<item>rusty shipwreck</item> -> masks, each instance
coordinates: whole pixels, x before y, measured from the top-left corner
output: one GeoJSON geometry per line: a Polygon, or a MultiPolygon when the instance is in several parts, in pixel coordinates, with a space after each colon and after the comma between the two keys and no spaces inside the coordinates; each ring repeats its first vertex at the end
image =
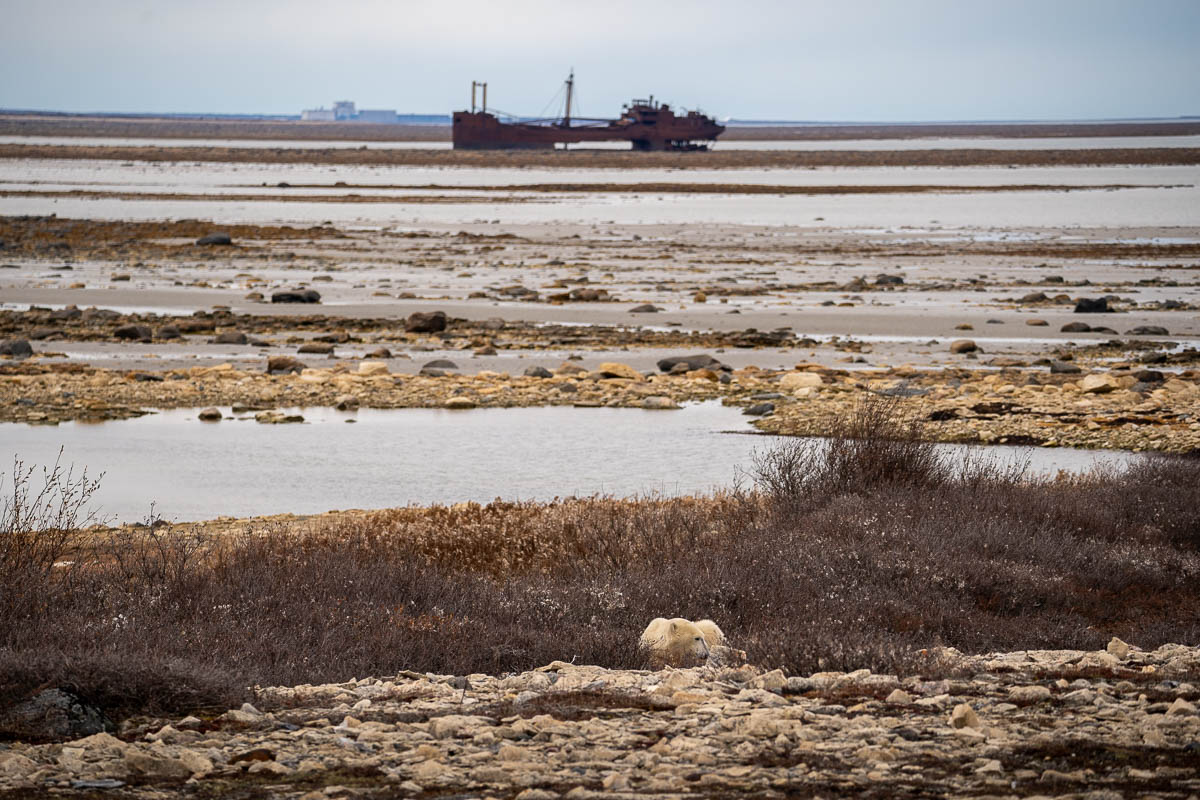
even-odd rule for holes
{"type": "Polygon", "coordinates": [[[572,118],[571,112],[574,89],[573,71],[565,83],[566,98],[563,115],[553,118],[504,122],[487,108],[487,83],[472,82],[471,110],[454,112],[452,119],[453,149],[552,149],[558,146],[591,142],[630,141],[633,150],[648,151],[679,150],[706,150],[726,128],[697,110],[677,115],[669,105],[655,102],[653,96],[648,99],[635,99],[625,106],[619,119],[572,118]],[[482,88],[482,105],[476,106],[476,88],[482,88]]]}

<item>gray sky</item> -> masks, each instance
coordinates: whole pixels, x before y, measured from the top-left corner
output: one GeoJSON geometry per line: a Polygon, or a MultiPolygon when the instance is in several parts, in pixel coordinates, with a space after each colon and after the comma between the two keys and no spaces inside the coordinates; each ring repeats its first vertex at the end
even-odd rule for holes
{"type": "Polygon", "coordinates": [[[363,107],[396,108],[402,112],[443,113],[468,105],[471,80],[487,80],[491,106],[521,114],[540,114],[573,66],[583,113],[615,117],[623,101],[648,95],[722,117],[829,120],[1062,119],[1200,115],[1200,0],[728,0],[724,2],[523,0],[325,0],[0,0],[0,107],[74,111],[292,113],[345,98],[363,107]]]}

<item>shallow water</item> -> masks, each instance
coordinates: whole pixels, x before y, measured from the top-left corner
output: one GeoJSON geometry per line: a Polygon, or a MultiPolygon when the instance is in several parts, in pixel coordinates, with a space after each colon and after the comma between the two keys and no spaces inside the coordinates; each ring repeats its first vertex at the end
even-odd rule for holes
{"type": "MultiPolygon", "coordinates": [[[[693,494],[731,485],[752,466],[754,453],[770,447],[776,437],[737,435],[753,431],[740,410],[706,402],[677,411],[558,407],[453,411],[426,409],[338,411],[325,408],[301,409],[307,424],[261,425],[248,416],[211,423],[199,422],[196,409],[171,410],[135,419],[91,424],[76,422],[56,426],[0,425],[1,456],[17,456],[27,465],[51,464],[62,447],[62,464],[104,475],[93,506],[103,519],[127,522],[145,519],[151,512],[173,521],[285,513],[315,513],[335,509],[388,507],[496,499],[548,500],[558,496],[605,494],[616,496],[693,494]]],[[[1029,460],[1032,472],[1081,471],[1098,463],[1121,464],[1133,457],[1123,452],[993,447],[985,452],[1005,462],[1029,460]]],[[[981,449],[947,446],[954,453],[981,449]]]]}

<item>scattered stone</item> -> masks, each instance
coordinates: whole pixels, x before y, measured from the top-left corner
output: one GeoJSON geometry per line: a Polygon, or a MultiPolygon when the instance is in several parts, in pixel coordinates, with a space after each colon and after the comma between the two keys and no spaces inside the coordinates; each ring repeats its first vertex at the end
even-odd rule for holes
{"type": "Polygon", "coordinates": [[[181,332],[177,326],[173,325],[164,325],[155,332],[155,338],[162,340],[169,340],[182,338],[181,332]]]}
{"type": "Polygon", "coordinates": [[[1080,383],[1080,390],[1084,393],[1089,393],[1102,394],[1118,390],[1123,388],[1120,381],[1116,377],[1109,373],[1101,373],[1099,374],[1092,374],[1083,378],[1080,383]]]}
{"type": "Polygon", "coordinates": [[[1050,372],[1053,374],[1078,374],[1083,371],[1079,366],[1068,362],[1057,360],[1050,362],[1050,372]]]}
{"type": "Polygon", "coordinates": [[[152,337],[152,332],[149,326],[138,324],[132,324],[119,327],[115,329],[113,334],[116,338],[124,340],[133,340],[145,342],[151,341],[152,337]]]}
{"type": "Polygon", "coordinates": [[[951,714],[950,721],[951,726],[956,729],[969,728],[977,729],[982,726],[977,714],[969,704],[961,703],[955,706],[951,714]]]}
{"type": "Polygon", "coordinates": [[[296,289],[298,290],[280,291],[272,293],[271,298],[272,303],[310,304],[319,303],[321,299],[320,293],[312,289],[296,289]]]}
{"type": "Polygon", "coordinates": [[[1149,336],[1170,336],[1169,332],[1166,328],[1159,326],[1138,326],[1126,332],[1126,335],[1149,336]]]}
{"type": "Polygon", "coordinates": [[[599,364],[596,371],[600,373],[602,377],[609,378],[623,378],[636,381],[644,381],[645,379],[642,374],[629,365],[617,362],[604,362],[599,364]]]}
{"type": "Polygon", "coordinates": [[[204,421],[220,421],[223,417],[222,411],[214,407],[209,407],[200,411],[198,415],[199,420],[204,421]]]}
{"type": "Polygon", "coordinates": [[[444,331],[447,327],[447,315],[441,310],[429,312],[416,312],[412,314],[405,320],[404,327],[406,332],[415,333],[431,333],[444,331]]]}
{"type": "Polygon", "coordinates": [[[905,705],[911,704],[913,700],[912,696],[907,692],[898,688],[892,691],[884,701],[890,704],[905,705]]]}
{"type": "Polygon", "coordinates": [[[434,359],[424,364],[422,368],[424,370],[455,370],[459,369],[458,365],[453,361],[446,359],[434,359]]]}
{"type": "Polygon", "coordinates": [[[1033,292],[1025,295],[1018,300],[1019,303],[1024,304],[1033,304],[1045,302],[1049,300],[1048,296],[1043,292],[1033,292]]]}
{"type": "Polygon", "coordinates": [[[683,365],[686,371],[708,368],[717,369],[723,369],[724,365],[711,355],[705,354],[699,354],[688,356],[674,356],[661,359],[656,362],[658,369],[663,372],[670,372],[679,365],[683,365]]]}
{"type": "Polygon", "coordinates": [[[271,375],[290,374],[299,374],[307,368],[304,363],[292,356],[280,355],[276,356],[268,356],[267,363],[266,372],[271,375]]]}
{"type": "Polygon", "coordinates": [[[350,411],[358,409],[360,402],[358,398],[351,394],[341,394],[335,400],[334,405],[337,411],[350,411]]]}
{"type": "Polygon", "coordinates": [[[531,366],[526,369],[523,374],[528,377],[532,377],[544,379],[553,377],[553,374],[547,369],[541,366],[531,366]]]}
{"type": "Polygon", "coordinates": [[[298,414],[286,414],[282,412],[271,410],[256,412],[255,419],[256,422],[264,424],[281,424],[302,423],[305,421],[303,416],[298,414]]]}
{"type": "Polygon", "coordinates": [[[952,341],[949,347],[950,352],[954,354],[963,354],[976,352],[978,348],[974,340],[964,339],[952,341]]]}
{"type": "Polygon", "coordinates": [[[1109,307],[1107,298],[1080,298],[1076,303],[1074,309],[1074,313],[1110,313],[1111,309],[1109,307]]]}
{"type": "Polygon", "coordinates": [[[675,401],[668,397],[662,396],[651,396],[645,398],[642,402],[642,408],[653,410],[675,410],[681,407],[675,401]]]}
{"type": "Polygon", "coordinates": [[[652,304],[641,304],[629,309],[629,313],[656,313],[662,310],[661,308],[652,304]]]}
{"type": "Polygon", "coordinates": [[[809,372],[788,372],[780,378],[779,385],[782,390],[789,393],[793,393],[801,389],[809,389],[823,386],[824,382],[820,374],[809,372]]]}
{"type": "Polygon", "coordinates": [[[442,407],[452,410],[463,410],[475,408],[477,405],[475,401],[466,397],[452,397],[445,401],[442,407]]]}
{"type": "Polygon", "coordinates": [[[1161,383],[1166,379],[1163,372],[1155,370],[1138,370],[1133,373],[1133,377],[1138,381],[1142,383],[1161,383]]]}
{"type": "Polygon", "coordinates": [[[1081,333],[1090,332],[1092,329],[1089,324],[1082,322],[1072,322],[1064,325],[1060,328],[1060,332],[1075,333],[1081,333]]]}
{"type": "Polygon", "coordinates": [[[195,244],[205,246],[229,246],[233,244],[231,236],[226,233],[213,233],[204,236],[196,240],[195,244]]]}
{"type": "Polygon", "coordinates": [[[248,343],[248,338],[245,333],[238,331],[225,331],[210,339],[210,343],[217,344],[221,344],[244,345],[248,343]]]}
{"type": "Polygon", "coordinates": [[[1113,637],[1106,647],[1106,651],[1117,658],[1123,660],[1127,659],[1131,650],[1131,646],[1117,637],[1113,637]]]}
{"type": "Polygon", "coordinates": [[[297,351],[300,354],[332,355],[335,351],[335,347],[333,344],[318,342],[309,342],[300,346],[297,351]]]}
{"type": "Polygon", "coordinates": [[[775,409],[775,405],[769,401],[752,405],[746,408],[743,412],[744,415],[753,416],[762,416],[773,413],[775,409]]]}
{"type": "Polygon", "coordinates": [[[1050,324],[1045,320],[1040,318],[1033,318],[1025,321],[1025,325],[1033,327],[1045,327],[1050,324]]]}

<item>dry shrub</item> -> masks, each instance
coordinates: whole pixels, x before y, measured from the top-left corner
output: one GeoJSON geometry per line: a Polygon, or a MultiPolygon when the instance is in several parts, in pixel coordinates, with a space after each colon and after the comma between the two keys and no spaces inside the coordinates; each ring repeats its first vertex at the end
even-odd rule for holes
{"type": "Polygon", "coordinates": [[[1055,481],[1027,480],[1016,470],[980,460],[966,464],[939,459],[896,404],[865,408],[825,450],[790,444],[761,460],[759,490],[695,498],[593,499],[388,510],[305,533],[279,527],[213,540],[148,527],[120,537],[88,536],[71,541],[73,565],[54,568],[66,527],[51,513],[48,524],[4,522],[0,569],[21,579],[6,593],[0,623],[0,704],[52,685],[68,687],[117,716],[137,710],[163,712],[234,702],[250,685],[317,683],[410,670],[456,673],[522,671],[557,659],[617,667],[642,667],[636,639],[653,616],[712,617],[754,662],[795,672],[862,667],[900,673],[928,670],[920,649],[945,644],[969,651],[1050,647],[1098,648],[1113,634],[1143,646],[1200,640],[1200,460],[1147,459],[1132,468],[1055,481]]]}

